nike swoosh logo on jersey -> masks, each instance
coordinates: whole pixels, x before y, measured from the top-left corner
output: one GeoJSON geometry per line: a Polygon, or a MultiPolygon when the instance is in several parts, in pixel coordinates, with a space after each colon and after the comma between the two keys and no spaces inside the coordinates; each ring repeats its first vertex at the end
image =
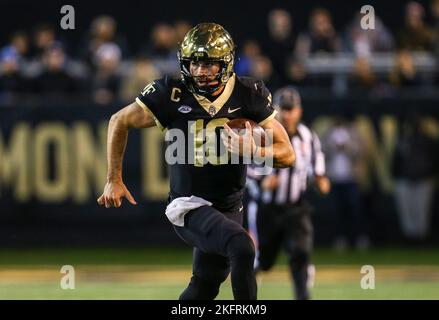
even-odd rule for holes
{"type": "Polygon", "coordinates": [[[233,109],[230,109],[230,106],[228,109],[228,113],[232,113],[240,109],[241,109],[241,107],[233,109]]]}

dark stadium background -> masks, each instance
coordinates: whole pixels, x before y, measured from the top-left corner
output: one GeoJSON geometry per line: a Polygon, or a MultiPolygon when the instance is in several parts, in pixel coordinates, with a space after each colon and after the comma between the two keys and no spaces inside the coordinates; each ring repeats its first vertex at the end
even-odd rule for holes
{"type": "MultiPolygon", "coordinates": [[[[363,5],[373,5],[377,14],[382,17],[388,27],[393,29],[399,27],[404,23],[401,17],[404,11],[404,4],[408,2],[401,0],[379,1],[375,0],[365,1],[345,1],[341,0],[323,1],[234,1],[228,0],[208,2],[196,0],[186,1],[139,1],[129,0],[122,3],[117,1],[106,1],[105,3],[79,0],[71,1],[52,1],[4,0],[0,5],[1,11],[0,27],[2,31],[0,41],[8,40],[8,30],[14,30],[18,28],[32,28],[38,22],[50,22],[58,25],[60,16],[59,11],[62,6],[67,4],[75,6],[77,29],[66,36],[73,41],[79,41],[83,31],[87,29],[91,20],[98,14],[108,14],[113,16],[117,19],[120,29],[129,39],[130,45],[141,44],[147,36],[149,30],[155,23],[165,21],[170,22],[180,19],[186,19],[193,23],[205,21],[216,21],[233,31],[233,36],[238,41],[248,38],[257,38],[266,33],[266,16],[269,10],[277,7],[286,9],[294,16],[294,28],[302,30],[307,26],[308,15],[312,8],[321,6],[328,9],[333,16],[333,21],[336,29],[342,28],[363,5]]],[[[416,2],[422,3],[427,9],[431,1],[424,0],[416,2]]]]}

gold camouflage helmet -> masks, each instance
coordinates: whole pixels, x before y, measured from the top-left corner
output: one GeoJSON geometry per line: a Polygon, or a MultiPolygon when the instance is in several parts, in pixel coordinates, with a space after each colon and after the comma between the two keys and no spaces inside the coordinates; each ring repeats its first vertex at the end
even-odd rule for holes
{"type": "Polygon", "coordinates": [[[221,86],[227,83],[233,73],[233,69],[235,53],[235,45],[230,35],[221,25],[214,23],[200,23],[187,32],[182,42],[178,51],[178,57],[180,64],[182,79],[190,91],[200,94],[209,94],[215,91],[221,86]],[[198,87],[195,83],[193,77],[190,72],[190,61],[198,61],[215,62],[220,64],[221,69],[216,78],[219,83],[215,86],[206,86],[202,88],[198,87]]]}

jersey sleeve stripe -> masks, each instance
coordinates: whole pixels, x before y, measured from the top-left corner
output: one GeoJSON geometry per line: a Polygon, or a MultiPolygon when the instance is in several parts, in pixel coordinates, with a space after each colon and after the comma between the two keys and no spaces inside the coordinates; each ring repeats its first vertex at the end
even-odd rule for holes
{"type": "Polygon", "coordinates": [[[273,119],[274,119],[277,113],[277,112],[275,109],[272,114],[263,120],[259,122],[259,126],[260,125],[262,126],[266,124],[273,119]]]}
{"type": "Polygon", "coordinates": [[[143,109],[146,112],[151,116],[153,117],[156,124],[160,129],[162,131],[166,130],[165,129],[165,128],[159,121],[152,111],[151,111],[137,96],[136,101],[143,109]]]}

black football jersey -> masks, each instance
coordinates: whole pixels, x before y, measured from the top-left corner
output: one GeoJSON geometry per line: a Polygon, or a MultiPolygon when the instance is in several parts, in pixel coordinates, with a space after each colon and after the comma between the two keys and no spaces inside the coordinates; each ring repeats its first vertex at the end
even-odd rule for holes
{"type": "Polygon", "coordinates": [[[167,132],[168,150],[173,142],[175,152],[185,150],[184,160],[169,164],[170,184],[170,192],[172,197],[189,196],[194,195],[213,202],[214,206],[227,208],[232,206],[241,200],[246,177],[246,166],[241,160],[239,164],[230,164],[230,158],[225,161],[219,161],[220,151],[211,158],[206,150],[206,146],[213,143],[217,148],[221,142],[219,133],[224,124],[230,120],[237,118],[248,118],[262,125],[274,118],[275,112],[271,104],[271,94],[262,82],[250,78],[238,77],[234,75],[227,83],[222,93],[213,102],[205,97],[194,94],[189,91],[181,80],[166,77],[148,84],[136,99],[137,103],[147,112],[153,116],[158,127],[167,132]],[[215,142],[208,138],[212,133],[216,133],[215,142]],[[172,134],[177,131],[181,134],[172,134]]]}

